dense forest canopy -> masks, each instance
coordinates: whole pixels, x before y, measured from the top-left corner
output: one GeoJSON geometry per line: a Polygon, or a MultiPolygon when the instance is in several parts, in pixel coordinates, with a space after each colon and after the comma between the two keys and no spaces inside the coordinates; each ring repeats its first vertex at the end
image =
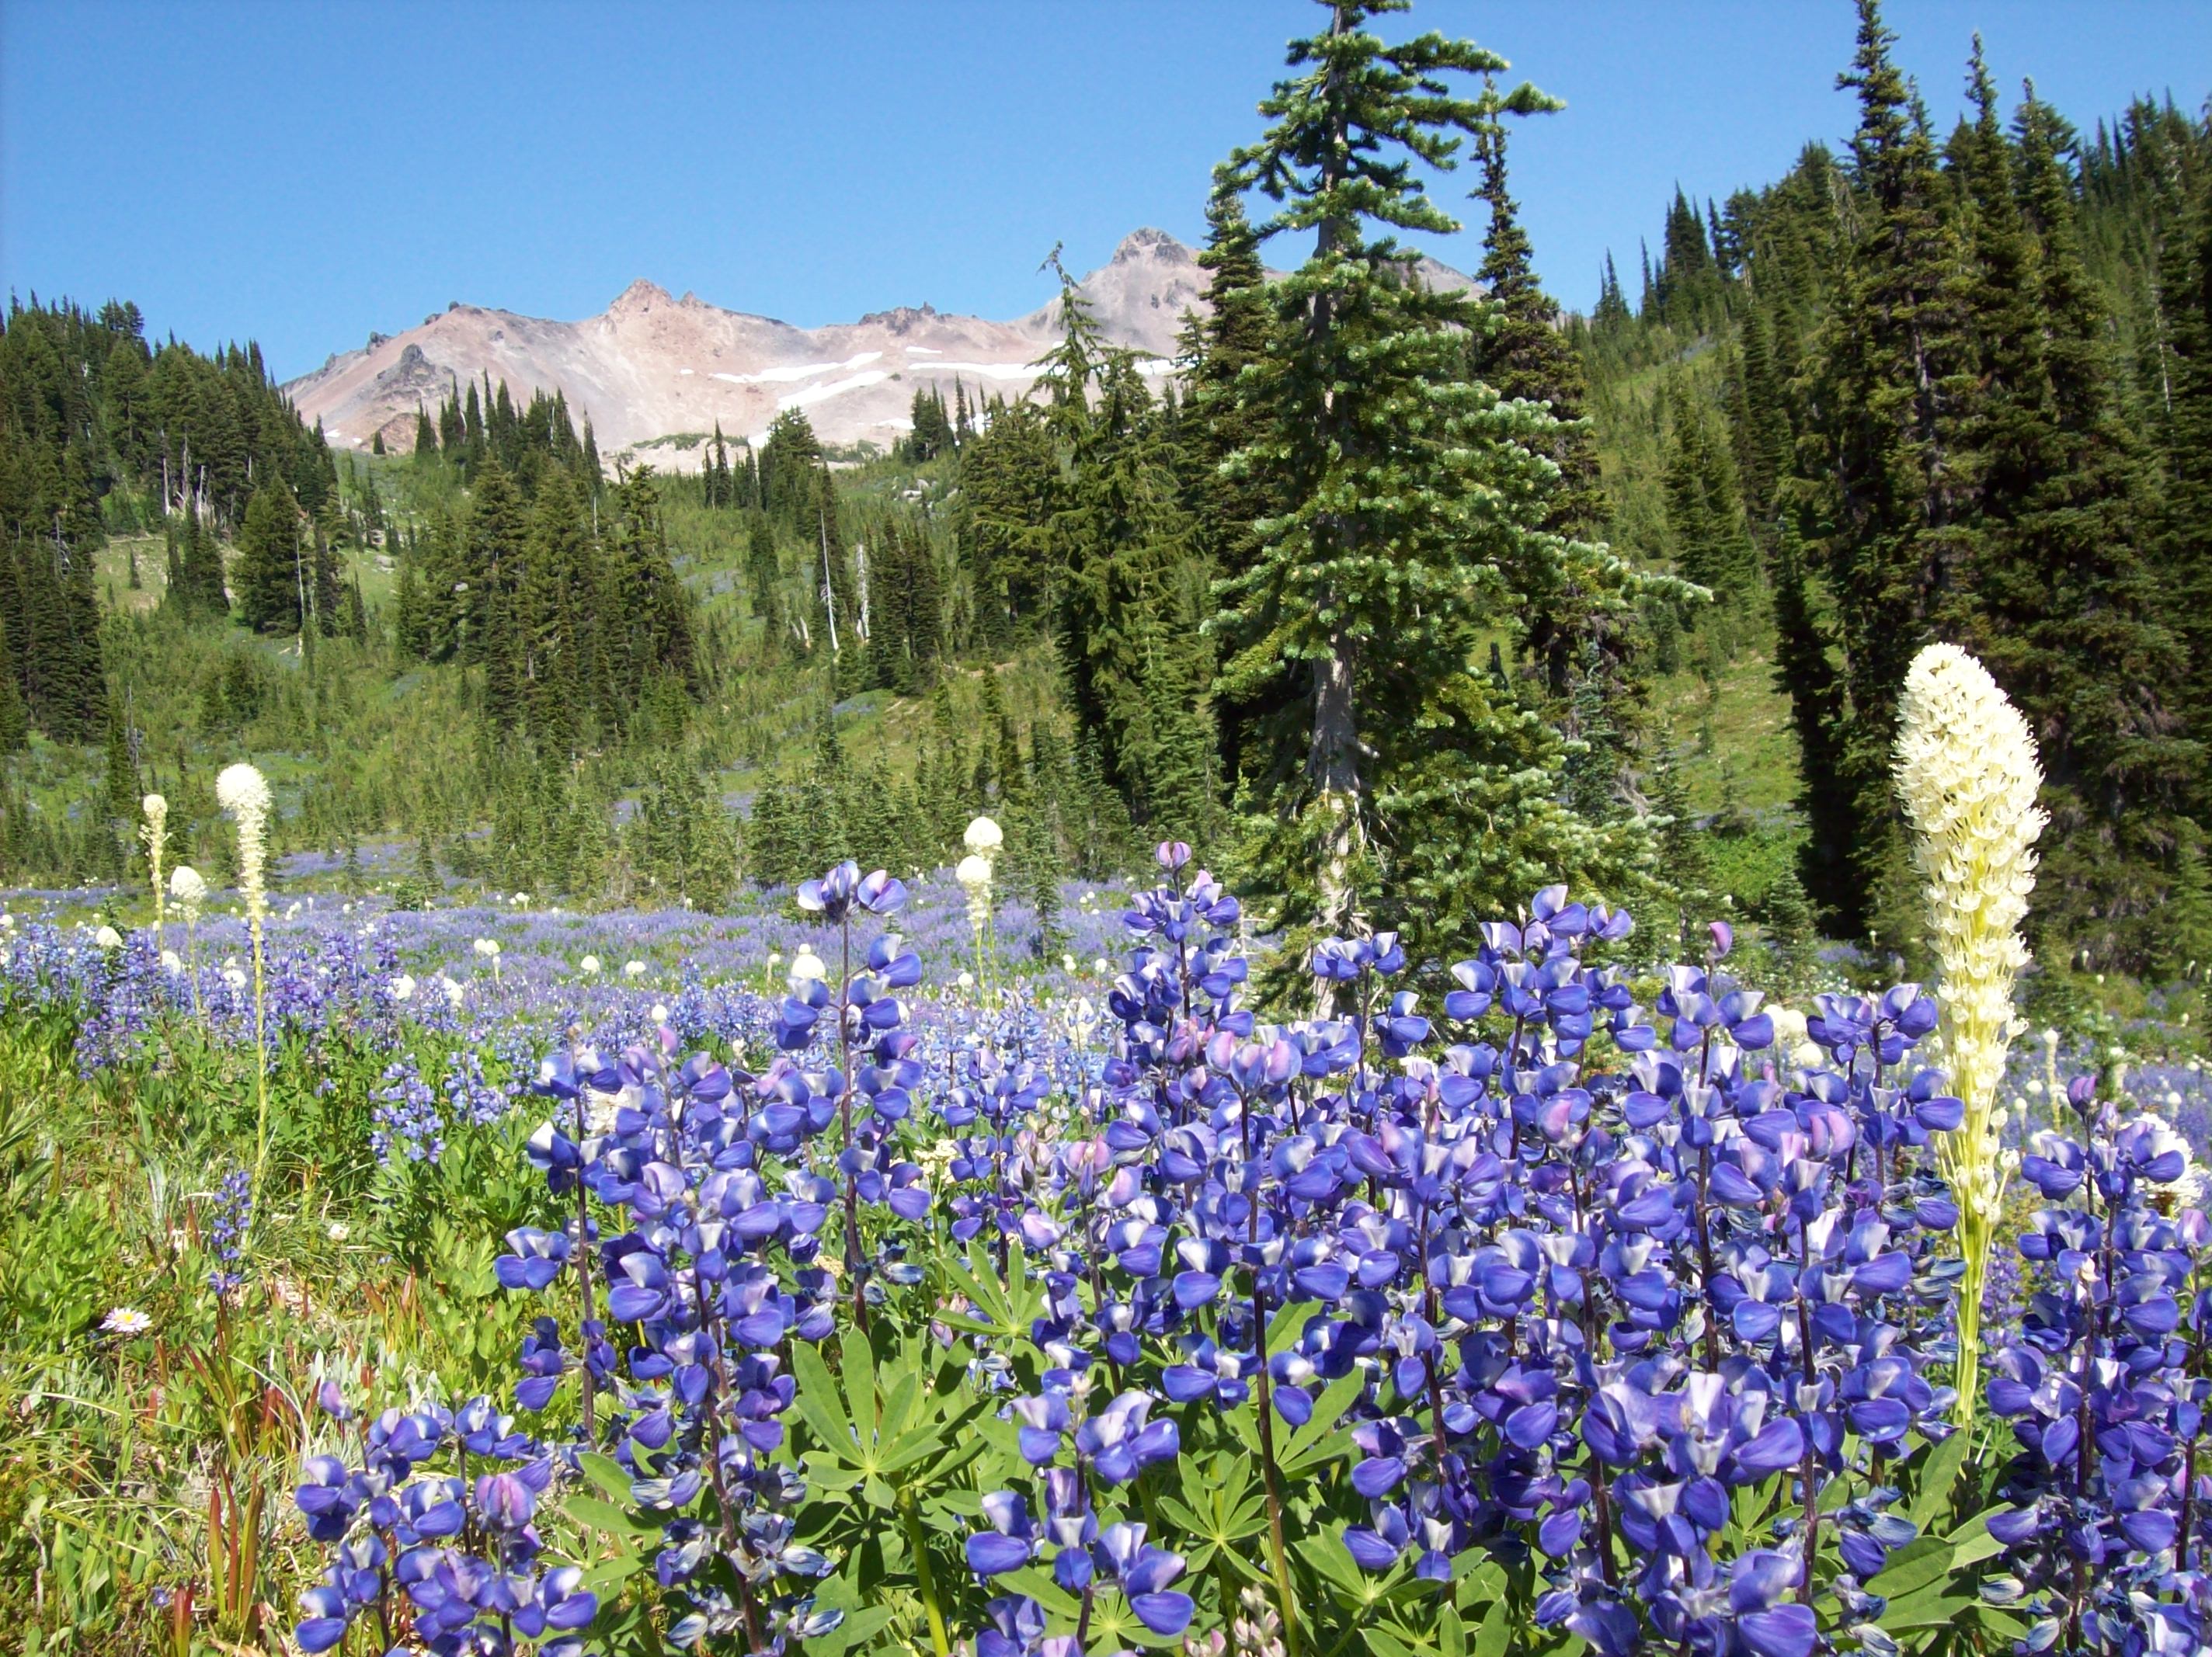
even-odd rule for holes
{"type": "Polygon", "coordinates": [[[303,850],[398,842],[408,865],[605,901],[788,878],[840,852],[908,867],[946,859],[972,811],[998,813],[1049,929],[1057,878],[1121,868],[1141,842],[1178,837],[1231,869],[1288,937],[1403,927],[1446,957],[1477,919],[1553,878],[1676,914],[1732,893],[1771,936],[1916,944],[1890,759],[1905,664],[1932,638],[1972,649],[2033,723],[2051,816],[2034,920],[2045,958],[2172,973],[2212,951],[2212,141],[2203,113],[2144,100],[2082,131],[2034,94],[1993,86],[1976,42],[1958,43],[1971,114],[1941,133],[1867,3],[1850,64],[1857,125],[1840,150],[1811,143],[1783,179],[1706,203],[1674,194],[1629,272],[1609,257],[1592,313],[1567,317],[1544,292],[1511,185],[1511,146],[1540,142],[1548,99],[1486,52],[1427,34],[1386,46],[1355,6],[1305,43],[1207,202],[1206,309],[1187,320],[1176,376],[1150,383],[1064,282],[1060,338],[1029,395],[917,391],[909,434],[891,454],[832,453],[794,408],[755,444],[714,430],[681,473],[609,472],[563,398],[476,381],[419,411],[412,455],[338,458],[283,400],[252,347],[153,346],[135,307],[15,301],[0,341],[0,859],[11,880],[114,876],[132,854],[123,805],[156,783],[206,822],[216,759],[239,747],[289,755],[281,833],[303,850]],[[1761,796],[1716,756],[1712,719],[1747,695],[1787,719],[1794,774],[1761,796]],[[1474,294],[1425,286],[1405,249],[1467,213],[1486,234],[1474,294]],[[1694,809],[1685,775],[1719,767],[1727,798],[1694,809]]]}

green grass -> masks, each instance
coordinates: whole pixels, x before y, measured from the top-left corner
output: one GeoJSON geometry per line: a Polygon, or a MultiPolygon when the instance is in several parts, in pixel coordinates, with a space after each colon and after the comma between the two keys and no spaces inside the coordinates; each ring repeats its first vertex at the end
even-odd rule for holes
{"type": "Polygon", "coordinates": [[[1765,652],[1747,650],[1722,671],[1710,687],[1696,672],[1680,671],[1655,683],[1651,703],[1655,731],[1672,739],[1693,809],[1702,818],[1735,810],[1765,822],[1793,809],[1799,787],[1797,750],[1786,698],[1776,686],[1772,665],[1765,652]]]}

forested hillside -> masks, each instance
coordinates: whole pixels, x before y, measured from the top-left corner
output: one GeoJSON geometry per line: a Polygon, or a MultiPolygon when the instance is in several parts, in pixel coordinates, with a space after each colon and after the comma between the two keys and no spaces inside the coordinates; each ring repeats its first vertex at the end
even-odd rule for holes
{"type": "Polygon", "coordinates": [[[1268,924],[1414,928],[1445,959],[1475,920],[1553,878],[1681,915],[1725,896],[1795,949],[1814,932],[1911,950],[1910,892],[1888,760],[1905,663],[1930,638],[1973,649],[2033,723],[2051,783],[2035,923],[2045,959],[2173,974],[2212,950],[2205,841],[2212,804],[2212,145],[2203,115],[2145,102],[2081,132],[2033,94],[2003,94],[1960,42],[1976,118],[1936,132],[1870,6],[1849,74],[1861,118],[1843,151],[1811,144],[1785,178],[1707,203],[1676,196],[1626,283],[1612,262],[1595,313],[1563,318],[1536,280],[1508,163],[1551,101],[1483,53],[1432,64],[1486,77],[1474,105],[1428,110],[1418,64],[1390,70],[1386,97],[1460,128],[1456,175],[1487,228],[1480,299],[1423,286],[1395,240],[1444,228],[1448,205],[1387,167],[1312,169],[1302,106],[1271,100],[1264,137],[1224,164],[1208,211],[1207,310],[1186,322],[1177,379],[1162,383],[1102,338],[1072,280],[1044,379],[1024,398],[920,388],[897,453],[829,452],[795,410],[755,448],[714,433],[696,475],[609,474],[565,404],[486,382],[420,412],[413,454],[340,458],[283,404],[252,348],[152,347],[132,307],[17,302],[0,337],[1,879],[54,884],[125,873],[139,792],[166,792],[174,834],[219,865],[211,779],[223,759],[253,753],[279,786],[279,842],[337,879],[396,884],[422,901],[455,877],[595,903],[675,895],[708,904],[739,878],[784,882],[844,853],[901,867],[947,861],[977,810],[1006,824],[1009,861],[1048,913],[1060,877],[1121,869],[1140,843],[1181,837],[1237,872],[1268,924]]]}
{"type": "Polygon", "coordinates": [[[1635,303],[1610,267],[1598,310],[1571,328],[1592,381],[1616,543],[1712,590],[1713,605],[1646,615],[1656,659],[1680,656],[1714,697],[1745,656],[1765,658],[1796,740],[1805,883],[1832,931],[1907,942],[1911,895],[1889,780],[1897,693],[1920,644],[1948,638],[1978,653],[2034,725],[2050,785],[2036,922],[2045,945],[2085,950],[2095,964],[2177,970],[2205,953],[2205,470],[2212,461],[2211,153],[2203,118],[2145,101],[2081,133],[2033,93],[2003,99],[1974,53],[1961,66],[1977,115],[1936,134],[1869,16],[1846,82],[1858,94],[1861,125],[1844,155],[1813,144],[1784,179],[1714,203],[1676,199],[1642,258],[1635,303]]]}

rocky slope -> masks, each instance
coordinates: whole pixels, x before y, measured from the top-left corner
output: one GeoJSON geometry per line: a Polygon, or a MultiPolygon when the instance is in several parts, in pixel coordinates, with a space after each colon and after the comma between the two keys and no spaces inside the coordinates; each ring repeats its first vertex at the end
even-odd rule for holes
{"type": "MultiPolygon", "coordinates": [[[[489,376],[523,402],[537,389],[562,391],[580,417],[589,416],[604,456],[631,455],[689,470],[702,452],[693,438],[719,425],[729,437],[758,437],[780,409],[804,408],[826,442],[889,444],[903,431],[916,385],[937,385],[951,403],[957,379],[974,399],[991,392],[1018,393],[1036,378],[1031,364],[1059,334],[1058,301],[1006,323],[908,307],[870,314],[854,323],[808,329],[711,305],[639,280],[600,314],[572,323],[457,304],[413,329],[337,355],[284,388],[307,419],[320,419],[334,447],[366,450],[380,430],[388,449],[404,451],[413,444],[417,406],[434,408],[452,389],[489,376]]],[[[1188,248],[1162,231],[1137,230],[1081,285],[1109,337],[1144,355],[1149,372],[1164,373],[1184,313],[1201,308],[1205,275],[1188,248]]]]}
{"type": "MultiPolygon", "coordinates": [[[[487,377],[524,403],[537,390],[562,392],[579,418],[589,417],[603,457],[648,459],[664,469],[695,470],[703,452],[697,439],[719,426],[728,437],[758,439],[779,410],[803,407],[825,442],[891,444],[906,428],[916,386],[936,385],[951,404],[958,381],[974,401],[994,392],[1017,395],[1036,379],[1031,364],[1060,333],[1058,300],[1009,322],[939,313],[927,305],[871,313],[856,322],[809,329],[716,307],[639,280],[599,315],[568,323],[459,304],[396,337],[374,336],[366,349],[340,354],[284,388],[307,419],[320,419],[335,448],[366,451],[380,431],[390,451],[412,447],[417,407],[434,408],[452,390],[487,377]]],[[[1109,340],[1140,353],[1148,373],[1165,374],[1185,313],[1201,309],[1206,276],[1190,249],[1164,231],[1138,229],[1080,283],[1109,340]]],[[[1432,283],[1464,286],[1468,278],[1430,260],[1422,272],[1432,283]]]]}

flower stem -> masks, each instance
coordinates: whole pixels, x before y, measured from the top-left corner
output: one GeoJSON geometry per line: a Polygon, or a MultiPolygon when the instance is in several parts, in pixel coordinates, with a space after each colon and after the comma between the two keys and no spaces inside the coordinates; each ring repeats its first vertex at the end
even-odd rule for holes
{"type": "Polygon", "coordinates": [[[950,1657],[951,1649],[943,1614],[939,1603],[933,1571],[926,1545],[926,1536],[915,1496],[910,1490],[902,1490],[898,1500],[899,1512],[914,1563],[916,1583],[928,1619],[932,1648],[936,1657],[950,1657]]]}

